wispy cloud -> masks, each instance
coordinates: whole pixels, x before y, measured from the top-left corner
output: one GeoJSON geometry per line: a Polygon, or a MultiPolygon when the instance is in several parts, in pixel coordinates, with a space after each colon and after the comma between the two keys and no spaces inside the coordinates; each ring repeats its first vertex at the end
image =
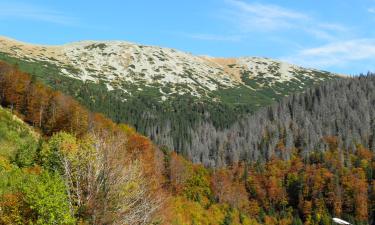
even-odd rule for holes
{"type": "Polygon", "coordinates": [[[226,0],[227,3],[232,6],[232,9],[227,11],[230,19],[240,23],[238,25],[247,30],[256,28],[263,30],[273,30],[287,27],[288,28],[294,27],[293,21],[298,20],[305,20],[310,18],[307,15],[275,5],[255,3],[247,3],[242,1],[236,0],[226,0]]]}
{"type": "Polygon", "coordinates": [[[226,7],[214,13],[221,21],[216,21],[222,23],[223,21],[228,24],[227,34],[194,33],[184,34],[185,37],[193,39],[208,41],[239,42],[244,40],[256,34],[269,33],[274,36],[281,36],[290,31],[303,33],[303,34],[319,40],[332,41],[349,33],[350,29],[340,24],[320,21],[307,13],[299,11],[273,4],[266,4],[257,2],[240,0],[224,0],[226,7]]]}
{"type": "Polygon", "coordinates": [[[237,42],[242,40],[243,36],[239,35],[224,35],[206,34],[188,34],[184,36],[186,36],[193,39],[211,41],[224,41],[237,42]]]}
{"type": "Polygon", "coordinates": [[[369,8],[366,10],[370,13],[375,14],[375,8],[369,8]]]}
{"type": "Polygon", "coordinates": [[[247,2],[240,0],[225,0],[230,7],[223,11],[223,18],[231,22],[243,32],[276,32],[294,30],[298,30],[319,39],[333,39],[338,35],[336,33],[345,32],[349,29],[339,24],[323,22],[306,13],[279,6],[278,5],[247,2]]]}
{"type": "Polygon", "coordinates": [[[21,19],[46,22],[63,25],[72,26],[77,25],[78,21],[77,18],[72,17],[65,14],[61,12],[51,9],[47,8],[26,3],[18,3],[14,2],[12,3],[0,3],[0,19],[21,19]]]}
{"type": "Polygon", "coordinates": [[[284,60],[290,61],[299,64],[306,66],[313,67],[323,68],[324,67],[338,67],[347,65],[358,62],[369,61],[375,62],[375,39],[355,39],[346,41],[330,43],[319,47],[304,49],[301,50],[295,54],[284,58],[284,60]]]}

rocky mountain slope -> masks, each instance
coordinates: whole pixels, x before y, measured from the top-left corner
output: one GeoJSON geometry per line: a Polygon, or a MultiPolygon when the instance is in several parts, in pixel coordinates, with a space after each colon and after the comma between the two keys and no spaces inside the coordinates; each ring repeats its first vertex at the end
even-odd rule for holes
{"type": "MultiPolygon", "coordinates": [[[[0,60],[16,65],[22,70],[28,72],[51,87],[73,96],[92,111],[102,112],[117,122],[131,123],[138,131],[148,136],[158,144],[164,145],[181,153],[197,162],[203,162],[203,158],[193,152],[200,152],[192,142],[196,139],[206,140],[207,130],[202,128],[202,124],[219,130],[227,129],[242,117],[293,93],[299,92],[328,80],[336,79],[340,76],[323,71],[308,69],[271,59],[255,57],[231,58],[216,58],[204,56],[197,56],[172,49],[141,45],[118,41],[86,41],[57,46],[44,46],[27,44],[3,37],[0,40],[0,60]],[[205,133],[195,133],[201,130],[205,133]]],[[[220,149],[211,149],[216,152],[220,149]]]]}
{"type": "Polygon", "coordinates": [[[214,97],[209,93],[221,89],[226,89],[244,86],[251,90],[272,89],[274,95],[283,95],[283,89],[293,85],[297,89],[303,89],[308,83],[323,81],[331,75],[326,72],[311,69],[307,69],[286,63],[265,58],[248,57],[228,59],[196,56],[172,49],[139,45],[126,42],[114,41],[101,42],[89,41],[78,42],[59,46],[43,46],[27,44],[3,37],[0,41],[0,51],[10,56],[31,62],[48,63],[57,66],[63,75],[84,81],[102,82],[106,84],[108,91],[119,89],[130,95],[129,86],[141,92],[145,87],[159,87],[160,97],[164,100],[174,94],[182,95],[187,93],[198,97],[214,97]],[[281,84],[285,88],[279,87],[281,84]]]}

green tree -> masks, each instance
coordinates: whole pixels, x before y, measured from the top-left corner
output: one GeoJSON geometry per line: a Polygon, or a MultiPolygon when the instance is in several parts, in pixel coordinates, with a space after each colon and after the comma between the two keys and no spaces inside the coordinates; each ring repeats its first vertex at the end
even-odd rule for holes
{"type": "Polygon", "coordinates": [[[296,216],[293,218],[292,225],[303,225],[303,223],[301,219],[300,220],[299,216],[296,216]]]}
{"type": "Polygon", "coordinates": [[[207,203],[211,196],[211,192],[209,179],[209,175],[207,170],[201,166],[199,166],[195,168],[193,173],[191,177],[186,181],[186,184],[184,189],[184,193],[188,199],[189,199],[202,203],[207,203]]]}
{"type": "Polygon", "coordinates": [[[21,189],[24,194],[24,199],[31,209],[33,209],[37,215],[36,224],[74,224],[76,219],[71,215],[69,207],[69,203],[64,183],[59,175],[46,172],[44,172],[40,175],[31,175],[27,181],[21,189]]]}

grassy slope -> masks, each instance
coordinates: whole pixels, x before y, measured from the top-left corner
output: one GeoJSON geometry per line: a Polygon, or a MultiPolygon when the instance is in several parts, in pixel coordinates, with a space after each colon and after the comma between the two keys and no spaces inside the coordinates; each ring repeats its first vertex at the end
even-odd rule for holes
{"type": "Polygon", "coordinates": [[[31,128],[15,116],[8,110],[4,109],[0,107],[0,157],[1,157],[10,161],[14,161],[17,157],[21,157],[22,150],[26,148],[36,148],[37,144],[38,134],[34,132],[31,128]]]}

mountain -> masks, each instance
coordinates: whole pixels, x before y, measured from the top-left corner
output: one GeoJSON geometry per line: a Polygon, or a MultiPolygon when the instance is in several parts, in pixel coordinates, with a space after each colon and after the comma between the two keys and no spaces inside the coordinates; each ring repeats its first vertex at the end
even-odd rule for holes
{"type": "MultiPolygon", "coordinates": [[[[270,96],[283,96],[290,92],[288,88],[295,90],[303,89],[310,84],[327,79],[331,74],[322,71],[307,69],[286,63],[266,58],[251,57],[235,58],[215,58],[204,56],[197,56],[172,49],[140,45],[126,42],[114,41],[101,42],[85,41],[59,46],[45,46],[31,45],[5,38],[0,38],[0,48],[2,53],[14,57],[30,62],[52,64],[57,67],[62,75],[84,81],[91,81],[95,83],[102,82],[106,85],[108,91],[121,90],[130,96],[149,88],[153,89],[157,88],[159,100],[163,101],[176,95],[188,94],[200,98],[206,97],[216,101],[226,101],[217,91],[246,88],[248,92],[258,96],[257,92],[268,91],[270,96]]],[[[127,101],[126,96],[122,100],[127,101]]]]}
{"type": "MultiPolygon", "coordinates": [[[[193,164],[179,155],[164,148],[159,149],[146,138],[138,134],[126,124],[116,124],[102,115],[89,111],[72,98],[45,86],[40,81],[8,64],[0,62],[0,105],[0,140],[0,224],[68,224],[240,224],[332,224],[332,217],[339,217],[353,224],[373,224],[374,220],[375,178],[374,129],[375,78],[371,75],[333,81],[307,90],[303,93],[295,94],[238,121],[229,129],[219,132],[215,139],[219,145],[224,144],[222,150],[233,149],[241,150],[241,145],[246,145],[248,150],[243,153],[265,155],[267,161],[263,162],[261,158],[247,162],[233,162],[229,167],[211,168],[193,164]],[[251,153],[253,145],[259,146],[251,153]],[[237,148],[227,147],[234,144],[237,148]]],[[[226,157],[235,157],[236,151],[226,151],[226,157]]]]}
{"type": "MultiPolygon", "coordinates": [[[[247,57],[227,59],[193,55],[172,49],[148,46],[116,41],[86,41],[57,46],[43,46],[27,44],[3,37],[0,41],[0,59],[17,66],[53,88],[75,97],[79,101],[91,110],[103,113],[115,121],[128,123],[160,145],[176,150],[196,162],[204,162],[211,165],[217,164],[217,159],[208,159],[208,152],[206,148],[195,145],[193,139],[207,139],[204,133],[199,133],[202,129],[202,123],[216,130],[223,130],[229,128],[242,117],[293,93],[299,92],[328,80],[337,79],[338,75],[323,71],[308,69],[271,59],[255,57],[247,57]]],[[[218,148],[209,151],[218,152],[218,148]]],[[[210,145],[203,141],[203,146],[210,145]]]]}

